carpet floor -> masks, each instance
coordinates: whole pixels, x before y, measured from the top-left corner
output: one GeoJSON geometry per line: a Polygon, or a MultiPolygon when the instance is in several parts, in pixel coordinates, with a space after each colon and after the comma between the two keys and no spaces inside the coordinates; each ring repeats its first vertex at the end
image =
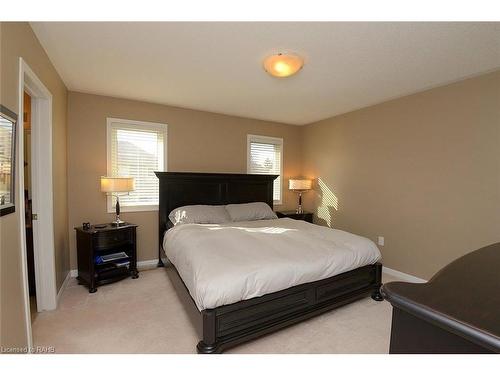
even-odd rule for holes
{"type": "MultiPolygon", "coordinates": [[[[198,338],[163,268],[141,271],[139,279],[126,279],[117,283],[99,287],[97,293],[89,294],[87,288],[77,284],[76,279],[71,279],[63,293],[57,310],[37,314],[32,326],[35,346],[53,346],[56,353],[194,353],[198,338]]],[[[227,353],[388,353],[392,308],[388,302],[377,302],[368,297],[319,316],[228,350],[227,353]]],[[[384,274],[384,282],[395,280],[384,274]]]]}

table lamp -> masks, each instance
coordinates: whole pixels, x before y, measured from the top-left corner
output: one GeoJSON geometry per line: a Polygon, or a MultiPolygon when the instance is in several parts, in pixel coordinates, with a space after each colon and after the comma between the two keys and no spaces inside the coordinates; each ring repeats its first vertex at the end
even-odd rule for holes
{"type": "Polygon", "coordinates": [[[303,213],[302,204],[302,193],[303,193],[311,189],[312,185],[312,181],[308,179],[290,179],[289,182],[289,189],[298,193],[299,197],[298,203],[298,207],[296,211],[298,213],[303,213]]]}
{"type": "Polygon", "coordinates": [[[119,218],[120,213],[119,194],[122,193],[128,193],[134,190],[134,177],[110,177],[102,176],[100,181],[101,183],[101,191],[106,193],[107,195],[116,196],[116,220],[112,224],[116,226],[121,226],[124,222],[119,218]]]}

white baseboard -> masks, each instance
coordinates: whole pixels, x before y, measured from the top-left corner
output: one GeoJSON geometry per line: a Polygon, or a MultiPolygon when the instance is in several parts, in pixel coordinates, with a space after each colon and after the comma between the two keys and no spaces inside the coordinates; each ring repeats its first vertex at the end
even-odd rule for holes
{"type": "Polygon", "coordinates": [[[57,307],[59,304],[60,298],[62,295],[69,281],[73,276],[72,275],[73,271],[69,271],[66,276],[58,292],[56,299],[57,307]]]}
{"type": "Polygon", "coordinates": [[[151,260],[141,261],[137,262],[137,266],[138,270],[144,270],[156,268],[158,263],[158,259],[153,259],[151,260]]]}
{"type": "MultiPolygon", "coordinates": [[[[149,269],[156,268],[158,261],[157,259],[153,259],[151,260],[139,261],[137,262],[137,266],[138,270],[145,270],[149,269]]],[[[72,278],[76,278],[78,275],[78,269],[74,269],[70,271],[68,275],[72,278]]]]}
{"type": "Polygon", "coordinates": [[[412,275],[408,274],[383,266],[383,272],[384,272],[388,274],[404,281],[416,283],[425,283],[428,281],[427,280],[416,277],[412,275]]]}

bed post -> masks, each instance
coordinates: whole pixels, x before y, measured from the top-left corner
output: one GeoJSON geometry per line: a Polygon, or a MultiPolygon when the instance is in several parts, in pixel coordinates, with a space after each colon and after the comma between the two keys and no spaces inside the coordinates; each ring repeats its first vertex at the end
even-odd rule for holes
{"type": "Polygon", "coordinates": [[[380,289],[382,285],[382,265],[381,263],[377,263],[374,265],[375,269],[375,286],[374,284],[375,290],[371,293],[371,298],[376,301],[383,301],[383,298],[380,292],[380,289]]]}
{"type": "Polygon", "coordinates": [[[197,345],[197,350],[199,354],[214,354],[218,352],[219,348],[216,342],[216,316],[215,309],[209,309],[201,311],[203,324],[203,339],[197,345]]]}
{"type": "Polygon", "coordinates": [[[161,258],[161,250],[162,250],[161,246],[159,247],[158,260],[157,267],[163,267],[165,266],[163,260],[161,258]]]}
{"type": "Polygon", "coordinates": [[[165,179],[161,177],[165,174],[161,172],[154,172],[159,180],[159,195],[158,224],[158,260],[157,267],[164,267],[164,263],[162,259],[162,247],[163,237],[167,227],[168,214],[166,205],[167,203],[165,199],[167,196],[167,185],[165,179]]]}
{"type": "Polygon", "coordinates": [[[160,214],[159,217],[159,233],[158,254],[158,260],[157,267],[164,267],[164,263],[162,260],[162,255],[161,257],[162,249],[162,227],[163,229],[164,225],[162,225],[162,219],[160,214]]]}

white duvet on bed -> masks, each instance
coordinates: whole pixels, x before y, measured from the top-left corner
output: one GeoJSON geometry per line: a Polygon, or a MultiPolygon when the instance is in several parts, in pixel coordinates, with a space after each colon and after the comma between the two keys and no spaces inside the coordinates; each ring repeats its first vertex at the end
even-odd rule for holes
{"type": "Polygon", "coordinates": [[[264,295],[297,285],[330,277],[359,267],[377,262],[382,257],[375,244],[369,239],[343,231],[311,224],[304,221],[282,218],[282,219],[235,222],[220,224],[187,224],[179,225],[167,231],[164,237],[163,246],[170,261],[174,264],[200,311],[264,295]]]}

